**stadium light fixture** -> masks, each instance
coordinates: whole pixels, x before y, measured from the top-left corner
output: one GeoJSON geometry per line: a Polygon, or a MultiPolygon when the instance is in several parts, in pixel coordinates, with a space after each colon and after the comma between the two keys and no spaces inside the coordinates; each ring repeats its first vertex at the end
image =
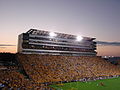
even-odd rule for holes
{"type": "Polygon", "coordinates": [[[76,41],[80,41],[84,38],[81,36],[77,36],[76,39],[76,41]]]}
{"type": "Polygon", "coordinates": [[[51,32],[49,33],[50,37],[55,37],[57,35],[53,32],[51,32]]]}
{"type": "Polygon", "coordinates": [[[107,58],[107,56],[104,56],[104,58],[107,58]]]}

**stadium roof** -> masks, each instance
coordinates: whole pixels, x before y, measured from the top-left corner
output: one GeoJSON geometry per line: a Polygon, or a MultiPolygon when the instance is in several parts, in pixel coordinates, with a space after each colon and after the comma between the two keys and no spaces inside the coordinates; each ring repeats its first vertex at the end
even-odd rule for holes
{"type": "MultiPolygon", "coordinates": [[[[80,40],[80,36],[72,35],[70,34],[61,33],[55,32],[53,33],[53,32],[51,33],[51,32],[42,30],[32,29],[31,29],[25,33],[37,35],[43,35],[47,36],[51,34],[50,33],[52,34],[53,35],[54,34],[54,36],[56,36],[60,38],[72,39],[76,39],[78,37],[79,37],[78,40],[79,38],[80,40]]],[[[83,39],[89,40],[93,40],[97,38],[86,37],[81,36],[82,37],[83,37],[83,39]]]]}

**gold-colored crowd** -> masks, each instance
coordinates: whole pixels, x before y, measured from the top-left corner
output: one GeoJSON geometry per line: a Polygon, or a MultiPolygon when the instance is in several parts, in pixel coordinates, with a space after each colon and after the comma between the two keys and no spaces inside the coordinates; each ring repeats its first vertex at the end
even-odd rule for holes
{"type": "Polygon", "coordinates": [[[100,57],[93,56],[95,57],[89,56],[59,56],[47,55],[29,54],[17,54],[17,59],[19,63],[19,66],[0,66],[0,88],[5,88],[2,90],[6,90],[8,88],[14,89],[17,88],[16,90],[20,89],[18,90],[54,90],[46,86],[46,83],[52,82],[52,83],[56,82],[60,82],[67,81],[65,82],[75,81],[79,81],[84,80],[87,78],[92,78],[93,80],[99,77],[108,77],[120,75],[120,67],[118,67],[108,62],[100,57]],[[24,76],[24,74],[19,71],[19,70],[23,69],[29,77],[29,79],[24,76]]]}
{"type": "Polygon", "coordinates": [[[24,78],[26,77],[17,70],[19,69],[15,69],[19,67],[14,66],[0,66],[0,90],[55,90],[53,89],[52,89],[44,84],[37,84],[33,82],[33,81],[26,78],[24,78]]]}
{"type": "Polygon", "coordinates": [[[31,79],[35,81],[36,83],[53,82],[66,81],[70,81],[79,80],[83,78],[101,77],[106,76],[120,75],[120,68],[115,66],[101,58],[102,57],[93,57],[87,56],[89,57],[83,56],[61,56],[43,55],[18,55],[18,58],[20,62],[23,66],[23,67],[28,75],[29,75],[31,79]]]}

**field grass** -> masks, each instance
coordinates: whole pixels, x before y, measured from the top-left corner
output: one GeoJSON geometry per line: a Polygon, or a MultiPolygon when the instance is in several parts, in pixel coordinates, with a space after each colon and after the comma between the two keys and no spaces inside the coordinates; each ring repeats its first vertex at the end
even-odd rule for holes
{"type": "Polygon", "coordinates": [[[100,80],[85,82],[75,82],[67,83],[52,85],[50,85],[50,87],[55,88],[57,90],[120,90],[120,76],[119,78],[115,78],[109,79],[100,80]]]}

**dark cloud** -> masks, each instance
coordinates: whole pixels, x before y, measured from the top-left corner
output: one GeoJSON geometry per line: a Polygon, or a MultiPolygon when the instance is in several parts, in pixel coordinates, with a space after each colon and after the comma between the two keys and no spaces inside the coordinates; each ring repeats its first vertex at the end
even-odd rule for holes
{"type": "Polygon", "coordinates": [[[116,46],[120,46],[120,42],[112,42],[100,41],[96,41],[98,45],[107,45],[116,46]]]}
{"type": "Polygon", "coordinates": [[[6,46],[15,46],[17,45],[5,44],[0,44],[0,47],[3,46],[1,47],[6,46]]]}
{"type": "Polygon", "coordinates": [[[0,47],[1,48],[7,48],[5,47],[0,47]]]}

